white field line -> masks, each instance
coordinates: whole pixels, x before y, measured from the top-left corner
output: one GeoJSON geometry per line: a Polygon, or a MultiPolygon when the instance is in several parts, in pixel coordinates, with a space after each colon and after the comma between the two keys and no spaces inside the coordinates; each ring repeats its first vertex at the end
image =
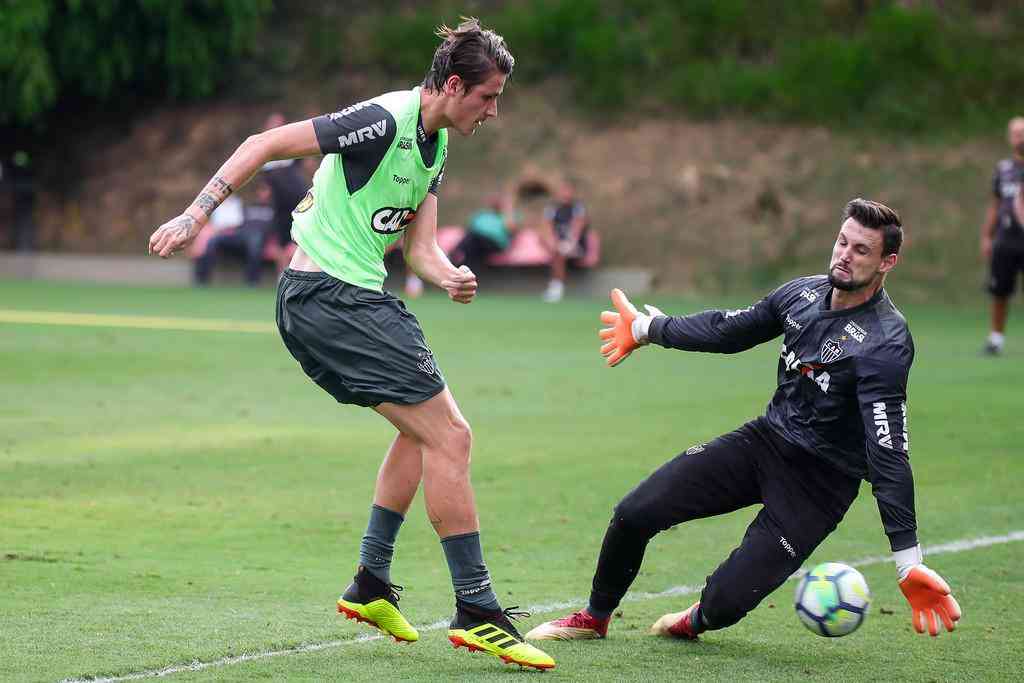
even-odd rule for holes
{"type": "Polygon", "coordinates": [[[59,325],[194,331],[261,333],[276,333],[276,326],[269,322],[241,321],[221,319],[187,318],[123,315],[93,314],[61,312],[10,310],[0,309],[0,323],[59,325]]]}
{"type": "MultiPolygon", "coordinates": [[[[197,660],[187,664],[171,665],[160,669],[144,671],[113,677],[91,677],[64,679],[61,683],[112,683],[156,677],[162,677],[184,672],[191,672],[277,657],[355,645],[381,640],[385,636],[379,635],[364,635],[348,639],[308,644],[285,649],[242,654],[204,662],[197,660]]],[[[971,539],[965,539],[924,547],[925,556],[963,552],[984,547],[1024,541],[1024,531],[1014,531],[1002,536],[987,536],[971,539]]],[[[680,585],[656,593],[644,592],[630,592],[624,597],[623,602],[637,602],[699,593],[704,585],[680,585]]],[[[536,614],[545,614],[586,605],[586,598],[575,599],[539,604],[527,607],[527,611],[536,614]]],[[[876,565],[892,561],[890,556],[871,556],[844,563],[855,567],[876,565]]],[[[449,621],[444,619],[416,627],[421,633],[447,628],[449,621]]],[[[801,577],[807,570],[802,569],[792,574],[791,580],[801,577]]]]}

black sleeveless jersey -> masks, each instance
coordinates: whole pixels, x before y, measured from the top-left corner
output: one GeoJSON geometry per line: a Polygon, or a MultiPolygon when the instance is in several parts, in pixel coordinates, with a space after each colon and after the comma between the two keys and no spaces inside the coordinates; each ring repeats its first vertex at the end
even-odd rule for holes
{"type": "Polygon", "coordinates": [[[1013,203],[1021,183],[1021,178],[1024,173],[1024,164],[1011,157],[1000,161],[996,166],[992,180],[992,190],[993,196],[999,203],[996,238],[1004,242],[1024,243],[1024,228],[1017,220],[1013,210],[1013,203]]]}
{"type": "Polygon", "coordinates": [[[829,309],[832,289],[824,274],[791,280],[748,308],[734,311],[707,311],[689,316],[656,318],[648,331],[651,341],[666,347],[705,352],[737,353],[782,335],[783,339],[777,373],[778,385],[765,413],[768,423],[783,439],[823,458],[844,473],[869,481],[894,551],[917,544],[912,471],[909,462],[906,391],[915,348],[906,322],[883,289],[863,305],[843,310],[829,309]]]}

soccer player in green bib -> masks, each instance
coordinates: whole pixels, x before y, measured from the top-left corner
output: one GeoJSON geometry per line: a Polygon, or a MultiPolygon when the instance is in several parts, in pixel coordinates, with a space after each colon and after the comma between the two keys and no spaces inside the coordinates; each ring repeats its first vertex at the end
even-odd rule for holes
{"type": "Polygon", "coordinates": [[[476,276],[468,267],[455,268],[436,243],[437,193],[445,168],[448,128],[470,137],[482,123],[497,115],[497,102],[515,62],[502,37],[469,18],[454,29],[440,27],[441,43],[421,87],[387,93],[330,114],[289,124],[249,137],[229,158],[184,213],[159,227],[150,238],[150,252],[167,258],[191,243],[218,205],[270,161],[324,154],[310,190],[293,212],[292,236],[298,247],[278,286],[277,322],[284,343],[309,377],[339,402],[373,408],[399,430],[378,472],[373,502],[354,580],[338,601],[338,612],[373,626],[401,641],[417,641],[419,634],[398,610],[398,586],[391,582],[390,567],[397,534],[421,481],[428,515],[441,540],[456,594],[455,615],[447,635],[454,646],[490,653],[509,663],[541,669],[553,668],[553,658],[524,641],[509,619],[526,613],[500,608],[482,554],[477,513],[469,476],[471,430],[449,391],[416,319],[397,298],[383,290],[385,248],[403,236],[405,261],[422,279],[445,289],[453,302],[470,304],[477,290],[476,276]]]}

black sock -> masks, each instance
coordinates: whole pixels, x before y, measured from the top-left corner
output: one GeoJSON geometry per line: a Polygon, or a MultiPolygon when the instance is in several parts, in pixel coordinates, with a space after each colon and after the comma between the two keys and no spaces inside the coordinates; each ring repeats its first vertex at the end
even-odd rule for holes
{"type": "Polygon", "coordinates": [[[704,632],[708,628],[703,619],[700,606],[699,604],[691,616],[691,627],[696,634],[704,632]]]}
{"type": "Polygon", "coordinates": [[[404,519],[403,515],[399,513],[374,504],[371,509],[367,530],[362,539],[360,550],[360,564],[373,574],[386,583],[390,583],[390,567],[394,550],[394,544],[404,519]]]}
{"type": "Polygon", "coordinates": [[[472,532],[442,538],[441,542],[449,567],[456,596],[458,600],[486,610],[499,610],[500,605],[492,588],[489,573],[483,560],[479,532],[472,532]]]}

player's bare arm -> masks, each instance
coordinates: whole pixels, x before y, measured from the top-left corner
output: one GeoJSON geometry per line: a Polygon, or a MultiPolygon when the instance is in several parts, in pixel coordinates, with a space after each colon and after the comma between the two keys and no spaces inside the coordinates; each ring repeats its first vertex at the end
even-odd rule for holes
{"type": "Polygon", "coordinates": [[[509,233],[513,233],[519,229],[519,218],[516,211],[516,192],[514,188],[508,187],[502,192],[501,207],[501,213],[507,229],[509,233]]]}
{"type": "Polygon", "coordinates": [[[982,257],[987,263],[991,258],[993,240],[996,228],[1000,203],[998,199],[994,198],[990,201],[980,232],[980,252],[982,257]]]}
{"type": "Polygon", "coordinates": [[[570,224],[569,236],[566,241],[565,252],[568,253],[579,243],[586,225],[585,209],[574,214],[570,224]]]}
{"type": "Polygon", "coordinates": [[[215,210],[226,198],[246,184],[267,161],[295,158],[319,154],[320,150],[312,123],[308,120],[285,125],[251,136],[245,140],[222,166],[183,213],[159,227],[152,235],[149,242],[149,252],[167,258],[184,248],[193,241],[215,210]]]}
{"type": "Polygon", "coordinates": [[[437,197],[429,192],[417,210],[416,218],[406,230],[404,249],[405,260],[411,269],[422,278],[446,290],[452,300],[458,303],[471,303],[477,290],[477,282],[475,274],[467,267],[456,268],[438,245],[436,239],[437,209],[437,197]]]}
{"type": "Polygon", "coordinates": [[[557,242],[553,222],[545,216],[541,220],[538,233],[544,246],[549,250],[553,250],[557,242]]]}

